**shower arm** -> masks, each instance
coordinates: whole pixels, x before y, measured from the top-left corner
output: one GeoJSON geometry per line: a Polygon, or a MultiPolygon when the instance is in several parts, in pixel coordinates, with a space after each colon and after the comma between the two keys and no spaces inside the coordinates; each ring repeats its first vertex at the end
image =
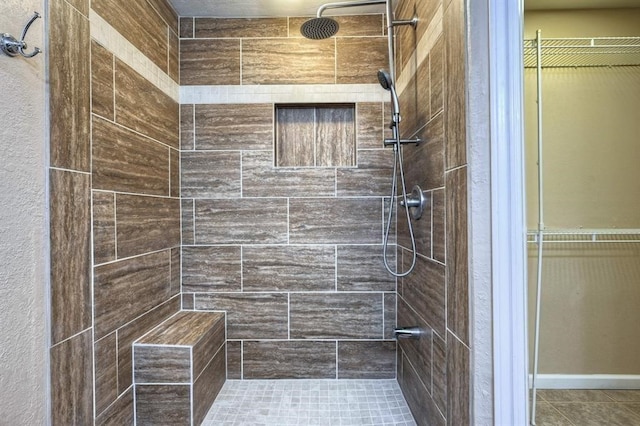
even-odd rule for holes
{"type": "Polygon", "coordinates": [[[387,0],[364,0],[360,1],[349,1],[343,2],[327,3],[320,6],[317,11],[317,18],[320,18],[326,9],[331,9],[352,7],[365,6],[371,5],[382,4],[387,3],[387,0]]]}
{"type": "MultiPolygon", "coordinates": [[[[317,11],[316,17],[318,18],[322,17],[322,14],[328,9],[332,9],[352,7],[365,6],[381,4],[391,4],[391,0],[363,0],[359,1],[355,1],[337,2],[331,3],[327,3],[320,6],[317,11]]],[[[415,26],[418,20],[417,17],[415,17],[409,20],[391,20],[391,26],[406,25],[410,25],[415,26]]],[[[387,11],[391,9],[388,7],[387,11]]]]}

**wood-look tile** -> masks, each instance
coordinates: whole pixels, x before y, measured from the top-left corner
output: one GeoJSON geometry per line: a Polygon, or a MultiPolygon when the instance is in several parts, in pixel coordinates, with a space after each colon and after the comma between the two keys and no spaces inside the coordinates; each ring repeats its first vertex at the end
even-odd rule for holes
{"type": "Polygon", "coordinates": [[[419,130],[419,122],[418,118],[423,109],[418,106],[417,99],[417,76],[414,75],[401,93],[399,93],[399,99],[401,115],[401,122],[400,129],[402,138],[409,138],[419,130]]]}
{"type": "Polygon", "coordinates": [[[195,106],[191,104],[180,104],[180,150],[191,150],[195,149],[195,137],[194,114],[194,110],[195,106]]]}
{"type": "Polygon", "coordinates": [[[333,40],[312,40],[293,38],[287,39],[249,39],[243,40],[242,49],[242,84],[335,84],[335,49],[333,40]]]}
{"type": "Polygon", "coordinates": [[[640,416],[629,410],[623,404],[613,403],[576,403],[553,403],[552,406],[556,409],[574,425],[595,426],[603,425],[620,426],[636,426],[640,425],[640,416]]]}
{"type": "Polygon", "coordinates": [[[232,339],[286,339],[288,335],[288,299],[287,294],[269,293],[220,293],[200,294],[195,295],[195,309],[200,310],[207,310],[226,311],[227,319],[227,338],[232,339]]]}
{"type": "Polygon", "coordinates": [[[181,201],[181,215],[182,237],[182,245],[194,244],[195,237],[194,232],[194,219],[195,215],[194,206],[194,199],[187,199],[183,198],[181,201]]]}
{"type": "Polygon", "coordinates": [[[166,24],[174,33],[178,34],[178,16],[176,12],[171,4],[168,0],[147,0],[149,3],[156,11],[161,17],[166,24]]]}
{"type": "Polygon", "coordinates": [[[443,37],[440,37],[431,50],[429,54],[430,62],[430,98],[431,116],[434,116],[444,109],[444,41],[443,37]]]}
{"type": "Polygon", "coordinates": [[[136,343],[133,348],[134,381],[138,387],[141,384],[158,384],[163,383],[182,384],[186,384],[190,383],[191,377],[190,369],[191,365],[190,358],[191,353],[190,348],[186,347],[164,346],[147,346],[136,343]]]}
{"type": "Polygon", "coordinates": [[[436,15],[438,8],[442,6],[443,2],[442,0],[434,0],[430,1],[416,1],[416,14],[418,18],[418,22],[416,26],[416,39],[419,40],[424,36],[430,26],[435,25],[436,21],[432,21],[436,15]]]}
{"type": "Polygon", "coordinates": [[[396,345],[395,341],[387,342],[382,341],[376,342],[360,342],[338,341],[338,379],[395,379],[396,375],[396,345]]]}
{"type": "Polygon", "coordinates": [[[97,340],[169,299],[170,289],[170,258],[168,250],[96,267],[94,282],[95,336],[97,340]]]}
{"type": "Polygon", "coordinates": [[[239,199],[235,200],[195,200],[195,215],[196,243],[201,244],[278,244],[287,242],[287,199],[239,199]]]}
{"type": "MultiPolygon", "coordinates": [[[[383,250],[381,245],[346,245],[337,247],[337,291],[395,291],[396,281],[394,277],[385,270],[382,256],[383,250]]],[[[395,265],[395,255],[392,260],[395,265]]]]}
{"type": "Polygon", "coordinates": [[[447,173],[446,178],[446,242],[447,304],[447,327],[462,340],[465,344],[469,344],[469,278],[468,253],[467,206],[467,168],[463,167],[447,173]]]}
{"type": "Polygon", "coordinates": [[[331,246],[244,246],[243,251],[243,262],[242,267],[243,291],[333,291],[335,287],[335,248],[331,246]]]}
{"type": "Polygon", "coordinates": [[[305,194],[310,194],[314,196],[333,196],[335,192],[335,171],[327,168],[304,168],[274,167],[272,151],[242,152],[242,192],[244,197],[298,197],[305,194]]]}
{"type": "Polygon", "coordinates": [[[91,8],[145,55],[161,69],[166,72],[167,68],[167,26],[161,17],[147,1],[109,0],[92,0],[91,8]]]}
{"type": "Polygon", "coordinates": [[[383,338],[387,340],[395,339],[394,330],[397,324],[397,292],[391,293],[384,293],[384,333],[383,338]]]}
{"type": "Polygon", "coordinates": [[[443,27],[445,44],[444,51],[445,62],[444,66],[445,74],[444,96],[446,148],[446,170],[464,165],[467,161],[466,152],[466,73],[465,69],[466,57],[464,2],[459,0],[452,0],[444,12],[443,27]]]}
{"type": "Polygon", "coordinates": [[[193,424],[198,425],[202,424],[203,420],[220,391],[226,380],[226,374],[225,351],[224,346],[216,353],[215,356],[202,372],[196,379],[193,386],[193,424]]]}
{"type": "Polygon", "coordinates": [[[136,385],[135,390],[136,412],[136,425],[191,425],[191,385],[136,385]]]}
{"type": "Polygon", "coordinates": [[[86,17],[88,17],[89,13],[89,1],[87,0],[70,0],[67,2],[71,5],[86,17]]]}
{"type": "Polygon", "coordinates": [[[382,244],[382,228],[381,224],[382,210],[381,198],[342,198],[311,198],[307,199],[289,199],[289,243],[314,244],[382,244]]]}
{"type": "Polygon", "coordinates": [[[445,263],[445,259],[446,255],[445,250],[445,241],[446,237],[445,222],[445,189],[441,189],[432,192],[432,205],[433,211],[432,215],[433,221],[433,258],[441,263],[445,263]]]}
{"type": "Polygon", "coordinates": [[[539,389],[537,395],[544,400],[552,403],[559,402],[612,402],[614,401],[609,395],[607,391],[598,389],[539,389]]]}
{"type": "Polygon", "coordinates": [[[112,405],[101,414],[96,417],[95,426],[134,426],[133,388],[130,388],[112,405]]]}
{"type": "Polygon", "coordinates": [[[179,34],[180,38],[191,38],[195,37],[194,32],[195,26],[194,22],[195,18],[191,17],[179,17],[179,34]]]}
{"type": "MultiPolygon", "coordinates": [[[[424,385],[420,380],[415,370],[407,358],[403,357],[402,364],[402,375],[399,381],[404,396],[418,426],[445,426],[447,423],[443,415],[438,410],[430,395],[424,385]]],[[[452,425],[466,425],[471,423],[448,423],[452,425]]]]}
{"type": "MultiPolygon", "coordinates": [[[[417,37],[416,30],[410,26],[400,26],[395,29],[396,34],[395,38],[396,42],[396,66],[398,74],[406,67],[413,53],[417,48],[417,37]]],[[[394,19],[399,20],[408,20],[416,16],[416,4],[421,0],[402,0],[396,5],[394,19]]]]}
{"type": "Polygon", "coordinates": [[[470,350],[450,333],[447,337],[447,411],[446,417],[449,425],[464,425],[471,424],[470,413],[470,397],[471,391],[470,384],[471,376],[470,356],[471,358],[470,350]]]}
{"type": "Polygon", "coordinates": [[[279,167],[306,167],[315,165],[315,107],[278,107],[276,110],[276,165],[279,167]]]}
{"type": "MultiPolygon", "coordinates": [[[[166,347],[180,347],[184,349],[188,347],[192,348],[187,357],[187,361],[191,366],[194,378],[198,376],[224,343],[225,339],[225,314],[220,312],[206,312],[182,311],[161,323],[150,332],[136,342],[135,347],[136,352],[138,347],[143,348],[147,345],[169,345],[166,347]]],[[[169,362],[166,369],[179,366],[178,364],[169,362]]],[[[159,368],[163,365],[162,357],[157,356],[159,368]]],[[[136,360],[136,370],[139,368],[136,360]]],[[[188,365],[185,370],[189,371],[188,365]]]]}
{"type": "Polygon", "coordinates": [[[120,394],[131,386],[133,374],[132,369],[132,346],[133,342],[160,323],[174,314],[180,309],[180,297],[178,296],[147,312],[142,315],[118,330],[118,387],[120,394]]]}
{"type": "Polygon", "coordinates": [[[225,104],[223,105],[195,105],[195,145],[197,150],[273,150],[273,131],[274,113],[272,104],[225,104]]]}
{"type": "Polygon", "coordinates": [[[397,327],[419,327],[424,333],[419,340],[407,339],[398,340],[398,344],[407,359],[411,364],[418,378],[422,383],[425,389],[431,393],[432,389],[432,368],[433,362],[432,353],[433,341],[431,328],[409,305],[406,299],[399,297],[397,302],[398,306],[397,319],[397,327]]]}
{"type": "Polygon", "coordinates": [[[383,334],[383,297],[381,293],[335,293],[315,294],[291,293],[290,298],[289,320],[290,324],[290,337],[296,339],[381,339],[383,334]]]}
{"type": "Polygon", "coordinates": [[[192,293],[183,293],[185,292],[181,293],[182,299],[181,297],[182,302],[181,309],[184,310],[194,310],[195,308],[195,303],[194,299],[195,295],[192,293]]]}
{"type": "Polygon", "coordinates": [[[117,342],[116,333],[114,332],[94,344],[95,374],[95,393],[96,413],[100,414],[112,403],[118,398],[118,390],[117,381],[118,377],[117,366],[117,342]]]}
{"type": "Polygon", "coordinates": [[[115,193],[93,191],[93,238],[94,264],[100,264],[115,260],[116,255],[115,248],[116,231],[115,230],[115,193]]]}
{"type": "Polygon", "coordinates": [[[180,179],[181,171],[180,167],[181,161],[180,157],[181,157],[180,151],[172,149],[170,149],[170,196],[177,198],[181,196],[181,184],[180,179]]]}
{"type": "MultiPolygon", "coordinates": [[[[339,23],[339,30],[338,37],[363,37],[382,36],[386,22],[383,14],[370,14],[366,15],[357,15],[331,16],[339,23]]],[[[311,18],[308,17],[289,17],[289,37],[302,37],[300,30],[303,23],[311,18]]]]}
{"type": "Polygon", "coordinates": [[[336,82],[339,84],[374,84],[378,82],[377,75],[377,71],[381,69],[388,69],[389,65],[388,54],[388,44],[387,37],[347,38],[338,37],[336,41],[336,53],[337,57],[336,64],[337,69],[336,82]]]}
{"type": "Polygon", "coordinates": [[[90,61],[90,41],[89,20],[65,1],[59,0],[49,2],[49,25],[48,48],[52,52],[65,52],[65,55],[52,55],[49,65],[50,97],[49,101],[50,121],[50,166],[71,170],[90,171],[90,147],[91,111],[90,86],[91,82],[90,61]]]}
{"type": "Polygon", "coordinates": [[[163,198],[138,196],[117,194],[116,201],[117,243],[118,257],[122,258],[173,247],[180,244],[180,200],[163,198]]]}
{"type": "Polygon", "coordinates": [[[417,146],[411,146],[410,149],[405,150],[406,172],[406,181],[413,183],[420,185],[423,190],[430,190],[444,187],[444,131],[443,114],[439,114],[418,132],[418,137],[425,141],[417,146]]]}
{"type": "Polygon", "coordinates": [[[357,119],[356,121],[357,149],[374,149],[383,147],[383,103],[366,102],[368,103],[357,103],[357,119]]]}
{"type": "Polygon", "coordinates": [[[640,390],[635,389],[631,390],[624,390],[606,389],[604,391],[606,395],[615,401],[620,402],[640,402],[640,390]]]}
{"type": "Polygon", "coordinates": [[[196,293],[241,291],[242,287],[241,274],[241,247],[235,246],[205,247],[182,247],[183,261],[182,267],[183,291],[196,293]]]}
{"type": "Polygon", "coordinates": [[[115,93],[116,119],[118,123],[179,150],[179,104],[123,62],[117,59],[115,70],[116,74],[115,81],[116,89],[115,93]]]}
{"type": "Polygon", "coordinates": [[[432,396],[435,403],[443,414],[447,412],[447,369],[446,344],[444,340],[437,336],[433,336],[432,374],[433,385],[432,396]]]}
{"type": "Polygon", "coordinates": [[[536,404],[536,413],[535,418],[537,426],[574,426],[574,424],[570,421],[554,407],[551,403],[545,402],[538,400],[536,404]]]}
{"type": "Polygon", "coordinates": [[[92,176],[94,189],[168,196],[170,168],[169,148],[161,144],[98,117],[93,118],[93,132],[92,157],[93,169],[92,176]]]}
{"type": "Polygon", "coordinates": [[[244,379],[336,379],[336,343],[319,341],[314,342],[296,341],[244,341],[243,362],[244,379]]]}
{"type": "Polygon", "coordinates": [[[180,51],[180,41],[177,35],[173,32],[169,30],[168,53],[168,70],[167,72],[169,76],[174,82],[179,83],[180,63],[179,55],[180,51]]]}
{"type": "Polygon", "coordinates": [[[184,86],[193,85],[239,85],[241,76],[240,69],[240,62],[241,56],[239,39],[224,40],[218,39],[181,39],[180,44],[180,84],[184,86]]]}
{"type": "Polygon", "coordinates": [[[336,172],[337,184],[337,196],[389,196],[391,193],[394,155],[391,150],[361,150],[357,154],[358,160],[357,168],[350,168],[338,169],[336,172]]]}
{"type": "Polygon", "coordinates": [[[51,389],[56,390],[51,393],[51,401],[52,425],[93,424],[93,346],[91,329],[89,329],[51,348],[50,353],[51,389]]]}
{"type": "Polygon", "coordinates": [[[91,74],[92,78],[91,83],[92,112],[110,120],[114,120],[114,59],[113,54],[92,39],[91,44],[91,74]]]}
{"type": "Polygon", "coordinates": [[[315,126],[316,130],[315,145],[316,158],[315,165],[319,167],[347,167],[356,165],[355,111],[354,106],[332,106],[328,107],[316,108],[316,121],[315,126]]]}
{"type": "MultiPolygon", "coordinates": [[[[446,320],[446,302],[445,289],[446,285],[445,274],[445,266],[431,260],[418,256],[414,272],[403,279],[403,297],[411,306],[421,318],[442,337],[444,337],[447,325],[446,320]]],[[[403,257],[403,270],[407,270],[410,265],[411,260],[410,256],[403,257]]],[[[450,296],[449,292],[446,296],[450,296]]]]}
{"type": "Polygon", "coordinates": [[[52,169],[49,174],[50,184],[49,200],[51,256],[50,260],[52,333],[52,340],[54,344],[72,336],[91,326],[91,206],[90,175],[52,169]]]}
{"type": "Polygon", "coordinates": [[[242,379],[242,341],[229,341],[229,339],[226,343],[226,349],[227,353],[226,357],[227,367],[226,372],[228,380],[237,380],[242,379]]]}
{"type": "MultiPolygon", "coordinates": [[[[426,257],[431,257],[432,253],[432,244],[431,240],[432,236],[432,193],[423,191],[425,198],[425,204],[422,217],[418,220],[411,219],[412,228],[416,245],[416,249],[418,253],[426,257]]],[[[408,250],[412,250],[411,235],[408,227],[405,207],[400,206],[400,212],[398,216],[397,226],[398,228],[397,232],[398,244],[408,250]]],[[[412,182],[410,179],[408,182],[412,182]]],[[[410,191],[409,187],[407,190],[410,191]]]]}
{"type": "Polygon", "coordinates": [[[182,264],[181,255],[181,251],[179,247],[175,247],[171,249],[171,273],[170,277],[171,283],[171,289],[170,293],[172,296],[180,293],[181,289],[181,262],[182,264]]]}
{"type": "Polygon", "coordinates": [[[288,33],[287,22],[287,17],[279,17],[275,18],[195,18],[195,38],[244,38],[287,37],[288,33]]]}
{"type": "Polygon", "coordinates": [[[228,152],[195,152],[182,152],[181,175],[181,190],[184,197],[197,198],[238,198],[241,194],[241,155],[240,151],[228,152]]]}
{"type": "Polygon", "coordinates": [[[427,56],[417,67],[415,82],[415,90],[416,128],[419,129],[426,125],[432,119],[431,106],[431,85],[430,80],[431,76],[430,69],[430,58],[428,54],[427,56]]]}

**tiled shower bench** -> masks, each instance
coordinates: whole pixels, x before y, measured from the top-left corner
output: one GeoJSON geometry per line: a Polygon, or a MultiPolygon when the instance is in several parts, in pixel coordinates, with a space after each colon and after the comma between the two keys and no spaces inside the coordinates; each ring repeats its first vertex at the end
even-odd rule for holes
{"type": "Polygon", "coordinates": [[[136,420],[138,425],[200,425],[226,379],[225,348],[225,314],[220,312],[208,312],[180,311],[157,326],[134,343],[133,352],[136,420]]]}

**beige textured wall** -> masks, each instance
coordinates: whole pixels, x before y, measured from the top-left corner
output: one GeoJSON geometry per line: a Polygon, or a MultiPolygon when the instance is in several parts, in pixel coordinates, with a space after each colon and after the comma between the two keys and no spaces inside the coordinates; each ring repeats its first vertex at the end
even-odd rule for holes
{"type": "MultiPolygon", "coordinates": [[[[637,137],[640,129],[637,113],[640,103],[640,67],[615,67],[611,68],[570,68],[543,70],[543,101],[545,226],[549,229],[584,228],[640,228],[640,150],[637,137]]],[[[640,299],[640,244],[549,243],[544,249],[543,302],[541,333],[540,373],[573,374],[640,374],[640,362],[637,356],[640,344],[633,326],[640,321],[640,311],[636,308],[640,299]]],[[[525,15],[525,38],[535,37],[535,29],[541,29],[543,37],[640,36],[640,9],[618,10],[530,12],[525,15]]],[[[528,228],[535,229],[537,225],[537,147],[535,70],[525,70],[525,113],[528,228]]],[[[536,271],[535,245],[530,243],[529,266],[530,323],[533,324],[536,271]]]]}
{"type": "MultiPolygon", "coordinates": [[[[2,86],[0,117],[0,149],[2,153],[2,165],[0,169],[0,260],[0,356],[0,424],[43,425],[47,423],[47,397],[45,287],[46,230],[45,205],[45,101],[44,54],[30,60],[8,57],[0,53],[0,79],[2,86]]],[[[35,9],[43,13],[42,1],[37,0],[9,0],[3,2],[3,12],[0,16],[0,31],[10,33],[17,37],[35,9]]],[[[28,35],[29,44],[43,47],[43,20],[34,23],[28,35]]]]}

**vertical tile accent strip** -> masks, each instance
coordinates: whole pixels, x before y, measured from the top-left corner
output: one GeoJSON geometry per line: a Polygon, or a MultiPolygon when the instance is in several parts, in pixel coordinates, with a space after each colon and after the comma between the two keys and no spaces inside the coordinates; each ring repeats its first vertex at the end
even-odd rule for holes
{"type": "Polygon", "coordinates": [[[469,344],[469,296],[467,211],[467,168],[463,167],[447,173],[446,178],[446,202],[447,238],[446,255],[447,261],[446,265],[447,271],[447,326],[464,344],[469,344]]]}
{"type": "Polygon", "coordinates": [[[50,173],[50,222],[51,244],[51,284],[52,340],[54,344],[91,327],[91,205],[90,178],[88,174],[71,172],[52,169],[50,173]]]}
{"type": "Polygon", "coordinates": [[[51,55],[49,70],[49,80],[51,84],[50,96],[51,132],[50,137],[51,153],[50,166],[72,170],[89,171],[90,163],[90,83],[91,79],[90,68],[90,45],[89,20],[63,0],[54,0],[49,3],[49,51],[54,52],[64,52],[64,54],[51,55]]]}
{"type": "Polygon", "coordinates": [[[446,168],[449,169],[466,164],[466,86],[459,83],[465,81],[465,65],[466,61],[465,48],[465,33],[464,0],[451,0],[444,13],[444,20],[443,24],[445,40],[445,74],[446,78],[445,89],[445,111],[446,117],[445,122],[446,148],[446,168]]]}
{"type": "Polygon", "coordinates": [[[75,425],[88,425],[93,423],[93,347],[91,330],[87,330],[51,348],[51,385],[52,425],[56,426],[75,425]]]}
{"type": "Polygon", "coordinates": [[[454,336],[450,334],[447,337],[447,415],[448,425],[471,425],[470,398],[470,350],[454,336]]]}

